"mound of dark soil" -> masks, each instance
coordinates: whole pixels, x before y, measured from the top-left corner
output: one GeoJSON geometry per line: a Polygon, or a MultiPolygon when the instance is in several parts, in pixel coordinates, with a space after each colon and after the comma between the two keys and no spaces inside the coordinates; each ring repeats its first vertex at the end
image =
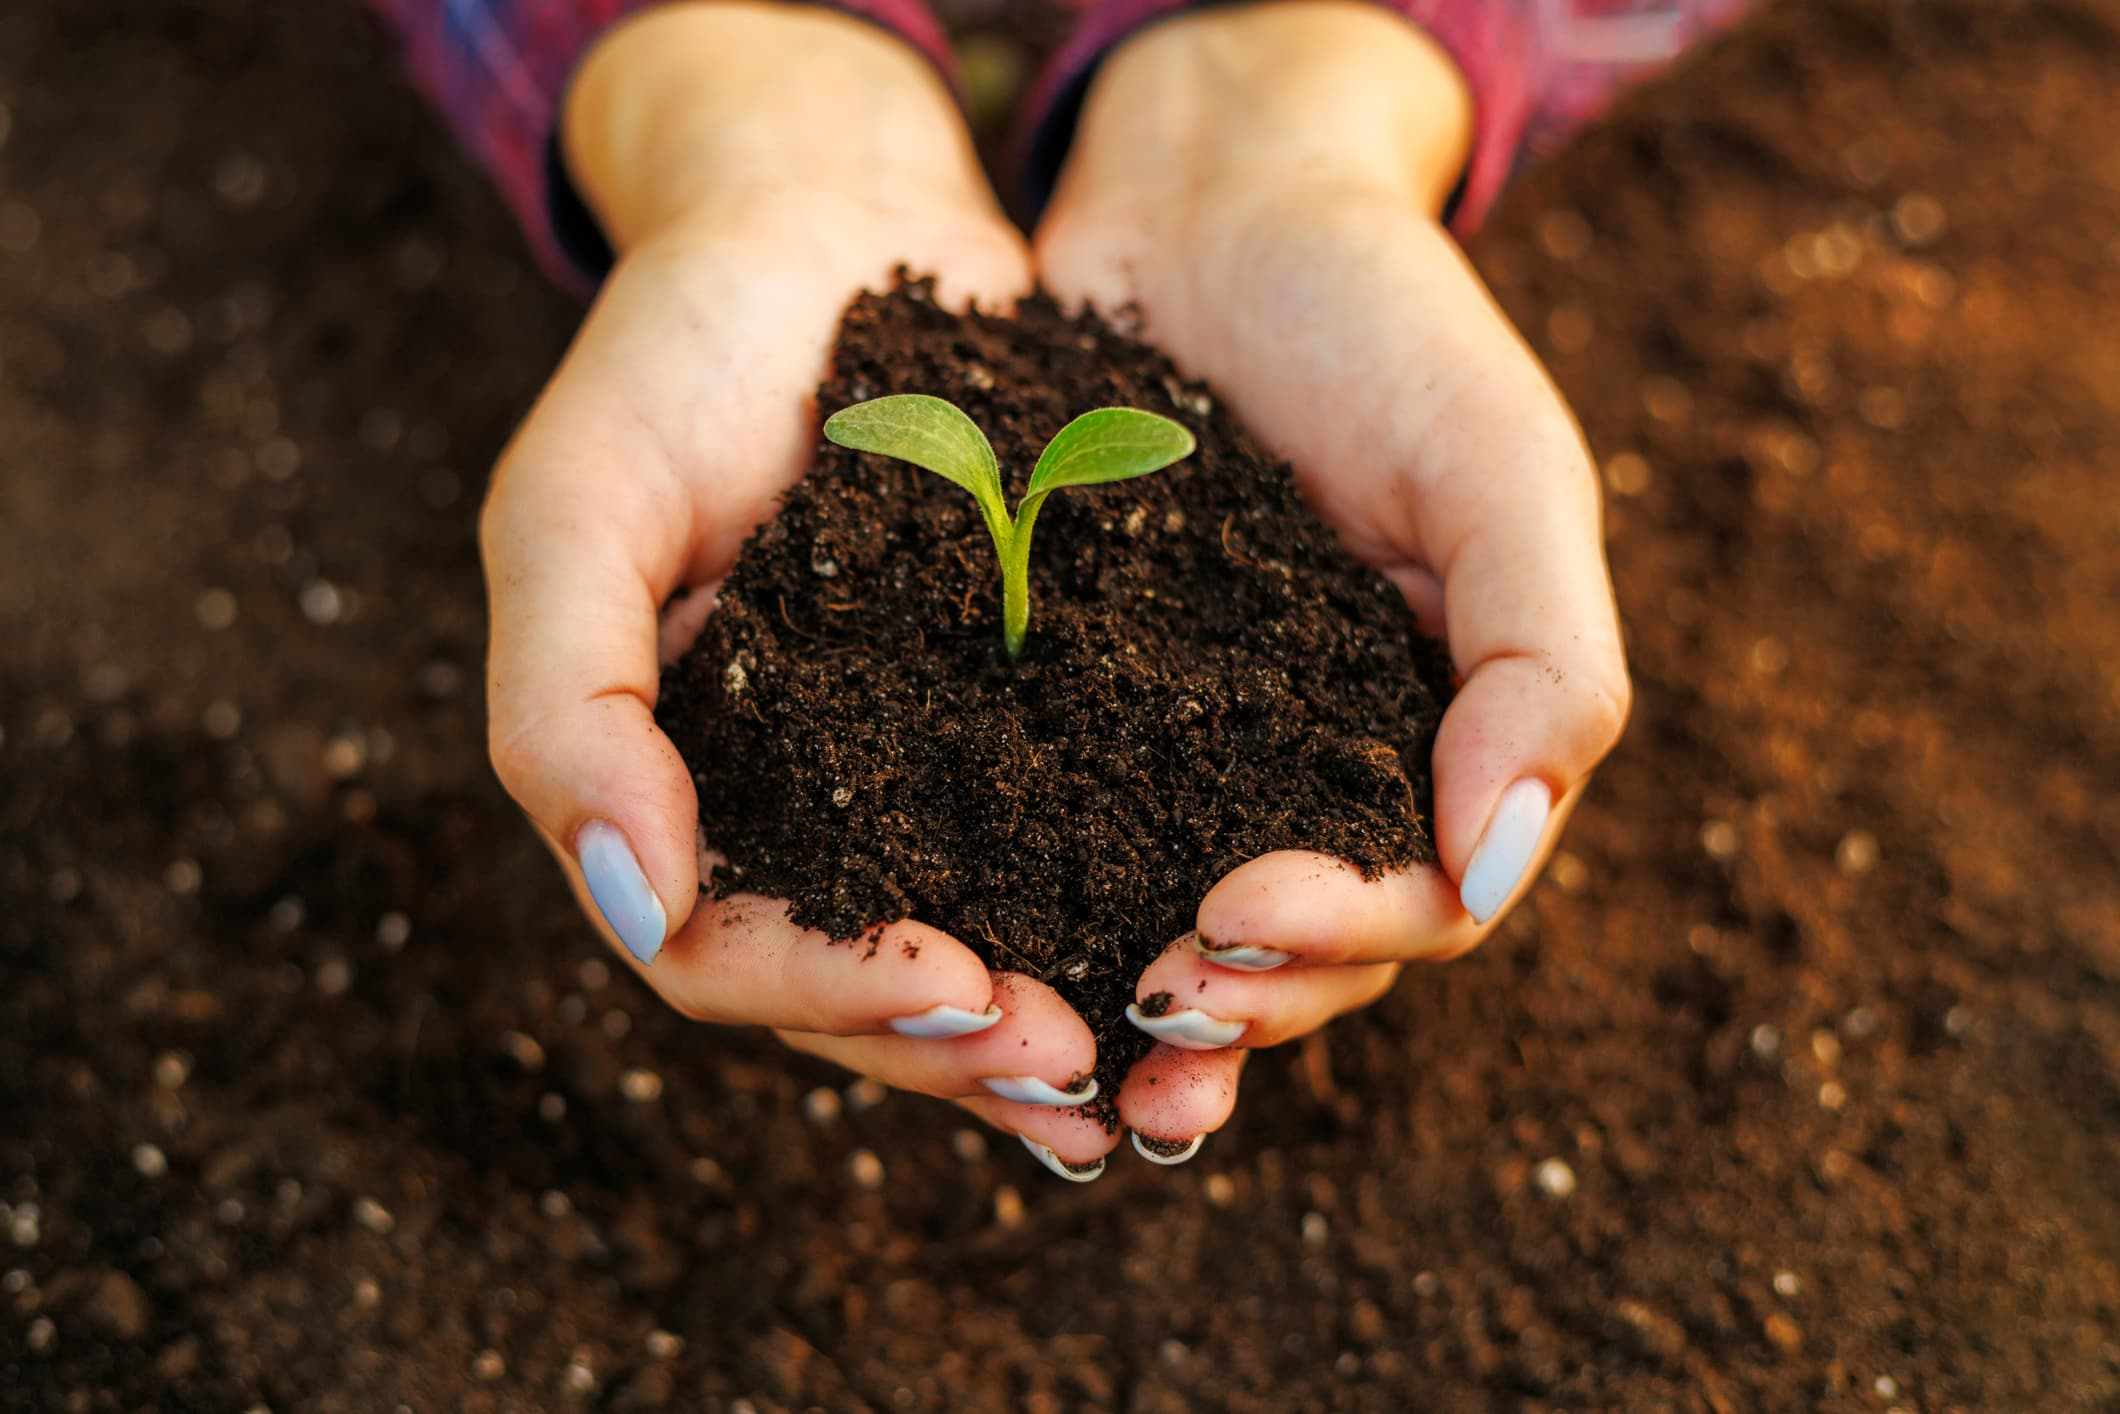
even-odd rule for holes
{"type": "Polygon", "coordinates": [[[1243,860],[1278,848],[1316,847],[1373,870],[1431,858],[1427,760],[1451,680],[1443,650],[1419,637],[1396,589],[1346,555],[1301,501],[1290,478],[1200,386],[1183,383],[1165,358],[1091,316],[1069,317],[1041,296],[1008,318],[940,310],[924,282],[854,304],[819,404],[828,410],[888,393],[925,391],[957,401],[992,439],[1014,500],[1046,440],[1074,415],[1097,406],[1130,405],[1180,419],[1200,440],[1195,455],[1156,476],[1056,495],[1040,515],[1032,555],[1033,633],[1019,662],[1002,653],[997,556],[972,499],[958,487],[905,463],[824,444],[815,469],[746,547],[698,644],[666,674],[657,717],[694,767],[708,837],[730,860],[712,886],[791,898],[797,921],[847,939],[878,923],[912,917],[957,935],[994,966],[1043,978],[1080,1010],[1098,1036],[1106,1094],[1149,1042],[1123,1020],[1142,968],[1190,926],[1204,891],[1243,860]]]}

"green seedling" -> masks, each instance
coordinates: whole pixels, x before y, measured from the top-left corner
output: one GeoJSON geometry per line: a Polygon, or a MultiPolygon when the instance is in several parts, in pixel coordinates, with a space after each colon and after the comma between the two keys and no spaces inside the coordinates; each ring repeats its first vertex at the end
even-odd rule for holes
{"type": "Polygon", "coordinates": [[[1192,454],[1196,442],[1188,430],[1168,418],[1132,408],[1102,408],[1078,416],[1053,437],[1038,458],[1026,492],[1012,517],[1007,508],[997,460],[986,435],[963,411],[943,399],[924,395],[894,395],[856,404],[834,414],[824,425],[825,437],[842,446],[897,458],[938,474],[973,494],[1002,562],[1004,642],[1011,661],[1020,655],[1027,635],[1029,616],[1028,561],[1034,521],[1046,498],[1060,488],[1126,480],[1160,470],[1192,454]]]}

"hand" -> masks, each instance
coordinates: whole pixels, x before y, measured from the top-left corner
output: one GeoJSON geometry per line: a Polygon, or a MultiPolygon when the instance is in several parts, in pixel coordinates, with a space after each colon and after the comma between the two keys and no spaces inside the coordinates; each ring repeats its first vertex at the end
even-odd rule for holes
{"type": "Polygon", "coordinates": [[[792,926],[784,904],[751,897],[701,900],[697,802],[689,771],[653,721],[661,652],[689,644],[745,537],[807,465],[817,426],[812,400],[846,302],[861,289],[885,286],[898,263],[940,274],[940,297],[1005,305],[1029,285],[1028,251],[999,213],[946,88],[909,46],[856,20],[813,9],[694,3],[654,10],[617,28],[583,63],[561,124],[570,169],[620,257],[565,360],[497,468],[480,527],[493,624],[489,672],[491,748],[498,775],[563,863],[584,906],[666,1001],[697,1019],[780,1028],[790,1043],[902,1087],[950,1097],[1076,1162],[1097,1159],[1113,1142],[1094,1124],[1049,1102],[1096,1060],[1090,1030],[1050,989],[1026,978],[998,976],[954,939],[912,922],[895,924],[873,956],[792,926]],[[659,624],[660,607],[691,590],[659,624]]]}
{"type": "Polygon", "coordinates": [[[1061,297],[1141,310],[1148,338],[1223,393],[1255,432],[1291,461],[1309,502],[1354,554],[1396,582],[1423,629],[1446,639],[1464,684],[1442,723],[1433,758],[1439,864],[1365,881],[1349,865],[1300,850],[1267,855],[1235,869],[1201,903],[1196,932],[1147,968],[1137,994],[1182,997],[1184,1011],[1140,1024],[1168,1042],[1143,1065],[1163,1070],[1154,1093],[1197,1097],[1176,1107],[1129,1079],[1118,1108],[1139,1132],[1183,1141],[1226,1119],[1242,1049],[1277,1044],[1384,994],[1404,961],[1453,957],[1475,947],[1538,868],[1591,769],[1618,739],[1630,696],[1602,545],[1596,480],[1581,435],[1554,387],[1436,220],[1467,154],[1472,104],[1450,61],[1416,28],[1369,5],[1310,0],[1193,12],[1147,29],[1108,58],[1090,89],[1071,157],[1035,242],[1042,276],[1061,297]]]}

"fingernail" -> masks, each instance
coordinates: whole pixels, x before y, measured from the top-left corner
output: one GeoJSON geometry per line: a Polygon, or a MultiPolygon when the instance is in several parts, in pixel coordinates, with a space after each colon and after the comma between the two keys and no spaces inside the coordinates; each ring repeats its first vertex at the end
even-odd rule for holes
{"type": "Polygon", "coordinates": [[[1195,1009],[1177,1010],[1154,1016],[1144,1013],[1138,1004],[1130,1004],[1126,1010],[1127,1019],[1142,1031],[1168,1044],[1187,1050],[1213,1050],[1229,1046],[1242,1036],[1249,1023],[1221,1019],[1195,1009]]]}
{"type": "Polygon", "coordinates": [[[1294,954],[1274,949],[1246,945],[1214,946],[1202,935],[1196,933],[1191,936],[1194,949],[1203,959],[1217,966],[1247,972],[1260,972],[1272,970],[1294,960],[1294,954]]]}
{"type": "Polygon", "coordinates": [[[1089,1103],[1099,1092],[1098,1082],[1092,1079],[1075,1091],[1064,1091],[1039,1078],[1030,1076],[982,1078],[981,1083],[992,1092],[1003,1099],[1018,1103],[1059,1108],[1071,1107],[1089,1103]]]}
{"type": "Polygon", "coordinates": [[[1188,1141],[1176,1141],[1147,1137],[1136,1131],[1130,1134],[1133,1145],[1142,1157],[1157,1165],[1172,1166],[1184,1163],[1194,1157],[1204,1143],[1205,1134],[1197,1135],[1188,1141]]]}
{"type": "Polygon", "coordinates": [[[984,1031],[998,1023],[1003,1014],[999,1006],[991,1006],[984,1012],[974,1012],[948,1005],[938,1005],[922,1012],[892,1019],[886,1023],[891,1030],[903,1036],[920,1039],[943,1039],[961,1037],[984,1031]]]}
{"type": "Polygon", "coordinates": [[[1105,1160],[1101,1158],[1084,1165],[1072,1165],[1059,1158],[1053,1149],[1024,1136],[1019,1136],[1029,1152],[1053,1173],[1071,1182],[1082,1183],[1090,1182],[1100,1177],[1105,1168],[1105,1160]]]}
{"type": "Polygon", "coordinates": [[[1503,794],[1465,872],[1460,888],[1461,903],[1477,922],[1485,923],[1497,914],[1515,890],[1529,866],[1542,837],[1552,806],[1552,792],[1541,779],[1525,779],[1512,784],[1503,794]]]}
{"type": "Polygon", "coordinates": [[[651,963],[664,944],[667,925],[665,911],[622,832],[608,821],[594,820],[583,826],[576,838],[577,858],[589,892],[609,926],[632,955],[643,964],[651,963]]]}

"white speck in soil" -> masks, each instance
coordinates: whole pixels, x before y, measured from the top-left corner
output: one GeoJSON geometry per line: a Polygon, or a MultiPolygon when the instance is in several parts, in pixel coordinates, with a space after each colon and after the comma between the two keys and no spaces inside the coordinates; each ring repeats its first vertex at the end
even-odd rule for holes
{"type": "Polygon", "coordinates": [[[1234,1182],[1226,1173],[1213,1173],[1204,1180],[1204,1194],[1210,1204],[1219,1208],[1227,1208],[1235,1202],[1236,1190],[1234,1182]]]}
{"type": "Polygon", "coordinates": [[[1876,1032],[1880,1024],[1876,1014],[1868,1008],[1858,1006],[1847,1013],[1840,1022],[1840,1031],[1851,1040],[1865,1040],[1876,1032]]]}
{"type": "Polygon", "coordinates": [[[210,631],[224,631],[235,623],[238,612],[238,604],[234,594],[224,588],[214,587],[202,591],[195,601],[194,612],[200,626],[210,631]]]}
{"type": "Polygon", "coordinates": [[[663,1081],[657,1073],[643,1068],[635,1067],[625,1071],[621,1077],[620,1090],[626,1099],[635,1103],[649,1103],[659,1098],[663,1090],[663,1081]]]}
{"type": "Polygon", "coordinates": [[[503,1033],[501,1043],[502,1048],[518,1066],[527,1072],[535,1072],[542,1069],[545,1063],[545,1052],[539,1042],[532,1037],[520,1031],[511,1030],[503,1033]]]}
{"type": "Polygon", "coordinates": [[[1905,194],[1895,203],[1891,216],[1892,225],[1900,240],[1910,247],[1918,247],[1931,243],[1941,236],[1947,224],[1947,214],[1941,202],[1931,195],[1917,191],[1905,194]]]}
{"type": "Polygon", "coordinates": [[[1969,1009],[1961,1005],[1950,1007],[1944,1018],[1944,1026],[1947,1033],[1954,1038],[1963,1039],[1973,1031],[1974,1019],[1969,1009]]]}
{"type": "Polygon", "coordinates": [[[645,1344],[647,1353],[652,1359],[663,1360],[674,1358],[681,1353],[684,1347],[684,1341],[682,1337],[670,1331],[659,1328],[648,1333],[645,1344]]]}
{"type": "Polygon", "coordinates": [[[1416,1295],[1426,1298],[1434,1297],[1441,1289],[1440,1279],[1432,1271],[1422,1271],[1415,1275],[1412,1285],[1416,1295]]]}
{"type": "Polygon", "coordinates": [[[1301,1237],[1306,1246],[1321,1247],[1328,1241],[1330,1233],[1328,1221],[1323,1214],[1314,1211],[1305,1214],[1301,1220],[1301,1237]]]}
{"type": "Polygon", "coordinates": [[[1847,1097],[1846,1090],[1839,1082],[1827,1081],[1820,1086],[1818,1093],[1818,1101],[1821,1106],[1830,1111],[1838,1111],[1844,1107],[1847,1097]]]}
{"type": "Polygon", "coordinates": [[[1750,1046],[1755,1056],[1763,1060],[1771,1060],[1779,1055],[1782,1043],[1779,1029],[1770,1024],[1762,1023],[1754,1027],[1750,1035],[1750,1046]]]}
{"type": "Polygon", "coordinates": [[[10,1239],[17,1247],[30,1248],[37,1246],[41,1239],[41,1211],[35,1203],[23,1203],[15,1206],[6,1220],[10,1239]]]}
{"type": "Polygon", "coordinates": [[[368,751],[365,738],[356,732],[333,737],[326,743],[322,753],[321,762],[326,775],[336,781],[343,782],[358,776],[367,764],[368,751]]]}
{"type": "Polygon", "coordinates": [[[1581,893],[1588,884],[1589,871],[1580,858],[1567,851],[1557,851],[1553,857],[1548,869],[1549,876],[1557,887],[1564,893],[1572,895],[1581,893]]]}
{"type": "Polygon", "coordinates": [[[1811,1047],[1814,1058],[1823,1066],[1830,1067],[1837,1065],[1843,1053],[1841,1042],[1831,1031],[1817,1030],[1811,1034],[1811,1047]]]}
{"type": "Polygon", "coordinates": [[[156,1179],[165,1175],[169,1167],[165,1153],[157,1146],[150,1143],[142,1143],[134,1147],[131,1154],[131,1162],[136,1172],[147,1179],[156,1179]]]}
{"type": "Polygon", "coordinates": [[[206,735],[218,742],[230,742],[235,739],[235,732],[244,730],[244,710],[223,697],[217,702],[208,702],[204,711],[199,714],[199,724],[206,729],[206,735]]]}
{"type": "Polygon", "coordinates": [[[853,1182],[859,1187],[865,1189],[875,1189],[884,1182],[885,1172],[883,1162],[873,1151],[863,1148],[855,1151],[848,1159],[848,1173],[853,1182]]]}
{"type": "Polygon", "coordinates": [[[730,696],[736,696],[745,691],[748,681],[748,672],[740,661],[732,659],[724,668],[723,679],[725,692],[730,696]]]}
{"type": "Polygon", "coordinates": [[[586,1365],[578,1362],[570,1362],[563,1371],[563,1387],[569,1394],[584,1395],[592,1393],[596,1389],[597,1380],[593,1370],[586,1365]]]}
{"type": "Polygon", "coordinates": [[[539,1210],[546,1219],[556,1220],[565,1217],[572,1209],[571,1201],[564,1192],[554,1189],[541,1193],[539,1201],[539,1210]]]}
{"type": "Polygon", "coordinates": [[[1841,839],[1836,849],[1835,858],[1836,866],[1842,874],[1852,877],[1863,875],[1875,868],[1880,858],[1880,848],[1875,836],[1866,831],[1857,830],[1849,833],[1841,839]]]}
{"type": "Polygon", "coordinates": [[[411,921],[405,913],[393,911],[384,915],[378,922],[375,934],[377,943],[388,953],[398,952],[406,945],[411,935],[411,921]]]}
{"type": "Polygon", "coordinates": [[[837,1092],[829,1087],[816,1087],[805,1096],[802,1105],[804,1115],[811,1124],[821,1126],[830,1124],[839,1118],[842,1108],[841,1098],[837,1092]]]}
{"type": "Polygon", "coordinates": [[[191,1072],[191,1062],[184,1054],[174,1051],[163,1051],[157,1055],[153,1064],[153,1077],[156,1084],[163,1089],[172,1090],[179,1089],[187,1082],[191,1072]]]}
{"type": "Polygon", "coordinates": [[[888,1088],[872,1077],[861,1077],[846,1087],[845,1096],[849,1110],[856,1113],[864,1112],[880,1106],[888,1097],[888,1088]]]}
{"type": "Polygon", "coordinates": [[[1801,1287],[1800,1279],[1792,1272],[1784,1270],[1775,1273],[1772,1279],[1772,1285],[1777,1294],[1785,1298],[1791,1298],[1799,1294],[1801,1287]]]}
{"type": "Polygon", "coordinates": [[[850,805],[854,795],[852,788],[843,785],[834,789],[831,799],[835,807],[844,809],[850,805]]]}
{"type": "Polygon", "coordinates": [[[395,1229],[396,1221],[392,1213],[372,1198],[363,1195],[355,1200],[352,1210],[353,1218],[357,1225],[376,1235],[387,1235],[395,1229]]]}
{"type": "Polygon", "coordinates": [[[1703,825],[1700,834],[1700,839],[1703,849],[1713,858],[1721,862],[1727,862],[1735,858],[1739,852],[1741,844],[1739,833],[1735,825],[1723,820],[1710,820],[1703,825]]]}
{"type": "Polygon", "coordinates": [[[989,1150],[985,1137],[976,1130],[966,1128],[957,1130],[953,1133],[950,1141],[953,1154],[962,1162],[969,1164],[981,1162],[987,1158],[989,1150]]]}
{"type": "Polygon", "coordinates": [[[1577,1178],[1572,1168],[1564,1161],[1558,1158],[1548,1158],[1538,1165],[1534,1174],[1534,1182],[1540,1191],[1550,1198],[1564,1199],[1576,1192],[1577,1178]]]}
{"type": "Polygon", "coordinates": [[[1899,1392],[1899,1387],[1895,1379],[1889,1375],[1880,1375],[1873,1381],[1873,1389],[1881,1397],[1889,1400],[1895,1398],[1899,1392]]]}
{"type": "Polygon", "coordinates": [[[339,621],[343,611],[343,597],[339,589],[328,581],[319,579],[309,582],[300,592],[298,601],[301,612],[310,622],[319,626],[329,626],[339,621]]]}
{"type": "Polygon", "coordinates": [[[498,1351],[487,1349],[480,1352],[472,1361],[471,1370],[473,1377],[483,1382],[491,1382],[499,1380],[506,1372],[506,1363],[498,1351]]]}

